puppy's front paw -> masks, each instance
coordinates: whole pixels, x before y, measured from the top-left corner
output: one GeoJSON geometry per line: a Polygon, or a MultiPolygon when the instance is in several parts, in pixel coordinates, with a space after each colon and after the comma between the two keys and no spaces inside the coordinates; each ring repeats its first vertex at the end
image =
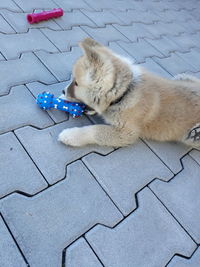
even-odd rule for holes
{"type": "Polygon", "coordinates": [[[85,127],[79,128],[80,127],[75,127],[73,128],[65,129],[59,134],[58,141],[60,141],[65,144],[70,146],[74,146],[78,147],[80,146],[84,146],[90,143],[87,137],[88,137],[87,133],[86,132],[88,131],[85,131],[85,127]]]}

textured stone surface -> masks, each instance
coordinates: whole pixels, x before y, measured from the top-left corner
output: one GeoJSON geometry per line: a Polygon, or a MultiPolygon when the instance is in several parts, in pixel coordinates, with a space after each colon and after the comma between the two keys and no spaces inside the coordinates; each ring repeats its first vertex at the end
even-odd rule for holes
{"type": "Polygon", "coordinates": [[[45,50],[44,49],[49,52],[56,52],[58,51],[56,47],[37,29],[30,29],[29,32],[25,33],[17,34],[12,34],[8,35],[0,34],[1,43],[0,44],[0,49],[7,59],[13,59],[19,57],[21,53],[22,53],[30,51],[45,50]],[[15,44],[13,47],[13,43],[15,44]]]}
{"type": "Polygon", "coordinates": [[[0,246],[0,266],[3,267],[14,267],[12,266],[21,267],[25,267],[27,266],[15,243],[10,234],[3,221],[1,215],[0,218],[0,235],[1,239],[0,246]]]}
{"type": "Polygon", "coordinates": [[[169,264],[168,267],[195,267],[199,266],[200,260],[200,248],[198,248],[192,256],[191,259],[186,259],[179,256],[175,256],[169,264]]]}
{"type": "Polygon", "coordinates": [[[8,24],[1,14],[0,15],[0,32],[3,33],[15,33],[14,29],[8,24]]]}
{"type": "Polygon", "coordinates": [[[196,241],[198,244],[200,241],[200,226],[199,222],[200,218],[200,196],[199,192],[200,182],[200,175],[199,177],[200,170],[200,166],[193,161],[190,157],[187,157],[182,160],[184,168],[177,176],[168,183],[164,183],[161,181],[155,181],[150,185],[153,191],[170,211],[178,220],[189,233],[196,241]]]}
{"type": "Polygon", "coordinates": [[[158,64],[151,58],[146,58],[144,63],[141,63],[141,67],[142,66],[148,70],[149,71],[156,74],[161,76],[167,78],[171,79],[172,77],[173,76],[158,64]]]}
{"type": "Polygon", "coordinates": [[[90,146],[78,148],[69,147],[57,141],[58,135],[63,129],[74,127],[78,127],[90,124],[89,120],[84,117],[76,119],[70,117],[69,121],[65,122],[49,128],[42,130],[38,130],[31,127],[26,127],[16,130],[16,134],[21,141],[32,158],[39,168],[42,173],[50,184],[54,183],[64,178],[65,174],[66,165],[72,162],[93,151],[105,154],[113,150],[111,148],[107,148],[96,146],[90,146]]]}
{"type": "Polygon", "coordinates": [[[56,8],[60,7],[53,1],[51,0],[34,0],[34,3],[33,1],[19,0],[15,0],[15,3],[25,12],[33,12],[33,10],[38,9],[48,9],[46,10],[56,8]]]}
{"type": "Polygon", "coordinates": [[[12,192],[17,191],[21,191],[31,195],[36,193],[47,187],[47,184],[40,173],[35,166],[13,133],[7,133],[0,136],[0,148],[1,146],[0,155],[0,168],[1,172],[0,177],[0,198],[12,192]]]}
{"type": "Polygon", "coordinates": [[[87,243],[83,238],[80,238],[79,240],[74,243],[68,248],[67,247],[66,256],[65,266],[75,267],[79,266],[77,267],[101,267],[103,266],[97,258],[90,247],[87,243]]]}
{"type": "Polygon", "coordinates": [[[4,10],[0,10],[1,15],[5,18],[16,32],[19,33],[27,32],[29,28],[49,28],[54,30],[58,30],[61,29],[58,24],[54,21],[53,20],[47,21],[43,21],[39,23],[31,24],[27,23],[26,16],[29,13],[25,13],[19,12],[20,13],[13,12],[9,10],[3,9],[4,10]]]}
{"type": "Polygon", "coordinates": [[[36,54],[43,63],[54,75],[59,81],[69,80],[71,76],[71,73],[72,67],[75,62],[80,55],[81,57],[81,49],[74,46],[70,52],[57,53],[53,54],[46,53],[48,52],[40,51],[36,52],[36,54]]]}
{"type": "Polygon", "coordinates": [[[72,46],[77,46],[78,42],[87,37],[89,36],[79,27],[73,27],[71,31],[70,29],[70,33],[67,31],[55,31],[47,29],[43,29],[41,30],[48,39],[53,43],[54,43],[57,48],[61,51],[69,51],[72,46]]]}
{"type": "Polygon", "coordinates": [[[155,56],[159,57],[163,57],[163,54],[162,54],[150,44],[144,40],[140,40],[140,41],[136,43],[132,43],[118,42],[120,46],[126,50],[136,61],[138,63],[145,62],[146,58],[149,58],[155,56]]]}
{"type": "Polygon", "coordinates": [[[104,226],[97,226],[85,235],[87,239],[98,256],[102,261],[105,266],[113,267],[124,266],[130,267],[147,266],[165,266],[165,264],[175,253],[179,253],[190,256],[196,246],[196,245],[188,236],[180,226],[167,211],[163,206],[150,191],[147,187],[138,195],[139,208],[121,223],[113,229],[110,229],[104,226]]]}
{"type": "Polygon", "coordinates": [[[90,5],[87,4],[86,1],[82,0],[71,1],[61,0],[54,0],[54,2],[56,2],[58,6],[62,8],[65,11],[67,11],[75,9],[87,9],[85,10],[89,9],[89,10],[91,9],[90,5]]]}
{"type": "Polygon", "coordinates": [[[8,93],[10,89],[10,87],[15,85],[22,84],[27,82],[40,81],[48,84],[49,83],[56,82],[55,78],[35,56],[33,53],[27,53],[22,55],[20,59],[5,61],[0,61],[0,76],[4,78],[0,80],[0,95],[3,95],[8,93]]]}
{"type": "Polygon", "coordinates": [[[116,41],[121,40],[127,42],[129,41],[127,37],[126,37],[122,34],[112,25],[106,25],[106,27],[100,28],[92,28],[85,26],[82,27],[83,30],[91,37],[97,41],[98,41],[103,44],[106,45],[111,41],[116,41]]]}
{"type": "Polygon", "coordinates": [[[42,128],[53,125],[53,121],[50,118],[47,113],[42,110],[37,106],[34,98],[24,85],[20,85],[22,86],[17,86],[12,88],[10,94],[0,98],[0,125],[2,125],[0,128],[0,133],[8,131],[26,125],[32,125],[37,127],[42,128]],[[16,111],[11,112],[11,107],[14,106],[16,111]]]}
{"type": "Polygon", "coordinates": [[[200,165],[200,151],[195,149],[190,152],[190,156],[200,165]]]}
{"type": "Polygon", "coordinates": [[[145,141],[148,145],[154,152],[175,174],[182,170],[182,165],[180,159],[187,153],[191,150],[191,148],[180,143],[172,142],[164,142],[146,141],[145,139],[145,141]]]}
{"type": "MultiPolygon", "coordinates": [[[[38,82],[34,82],[26,85],[31,92],[36,98],[37,96],[37,95],[44,91],[49,92],[53,94],[57,97],[58,97],[62,94],[62,90],[70,83],[68,82],[62,82],[49,85],[46,85],[38,82]]],[[[52,109],[46,111],[53,120],[57,123],[62,122],[68,119],[68,113],[61,111],[52,109]]],[[[43,112],[44,114],[44,111],[43,112]]]]}
{"type": "Polygon", "coordinates": [[[46,266],[56,267],[61,265],[62,254],[62,250],[79,236],[97,223],[102,223],[111,227],[121,220],[122,216],[91,175],[83,166],[81,162],[77,162],[68,167],[67,178],[63,181],[34,197],[30,198],[20,195],[14,194],[3,200],[0,204],[0,209],[8,225],[31,266],[43,267],[46,266]]]}
{"type": "Polygon", "coordinates": [[[147,146],[141,142],[127,148],[122,148],[115,151],[107,156],[101,156],[96,154],[92,154],[87,156],[83,159],[85,163],[91,171],[101,185],[104,189],[110,196],[116,204],[121,211],[126,215],[132,211],[136,208],[135,194],[155,178],[159,178],[167,181],[173,176],[169,169],[163,165],[159,159],[155,156],[147,146]],[[142,166],[146,166],[145,167],[141,173],[140,171],[142,166]]]}

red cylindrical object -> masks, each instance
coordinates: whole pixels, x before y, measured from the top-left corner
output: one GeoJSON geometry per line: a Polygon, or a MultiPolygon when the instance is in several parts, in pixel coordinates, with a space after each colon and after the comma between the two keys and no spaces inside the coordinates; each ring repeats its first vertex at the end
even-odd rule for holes
{"type": "Polygon", "coordinates": [[[59,9],[55,9],[48,11],[44,11],[39,13],[35,13],[27,14],[27,21],[31,24],[36,23],[41,21],[50,19],[51,18],[55,18],[59,17],[63,15],[63,11],[62,8],[57,8],[59,9]]]}

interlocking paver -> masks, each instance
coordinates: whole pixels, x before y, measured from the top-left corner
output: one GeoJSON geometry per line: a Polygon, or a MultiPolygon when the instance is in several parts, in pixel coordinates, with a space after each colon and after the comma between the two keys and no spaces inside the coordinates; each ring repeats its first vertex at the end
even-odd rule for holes
{"type": "Polygon", "coordinates": [[[194,150],[196,149],[192,150],[190,153],[190,155],[200,166],[200,151],[198,150],[194,150]]]}
{"type": "MultiPolygon", "coordinates": [[[[34,82],[26,85],[35,97],[42,92],[47,91],[45,92],[49,92],[53,94],[57,97],[58,97],[62,94],[62,90],[66,87],[69,82],[63,82],[57,83],[50,85],[46,85],[38,82],[34,82]]],[[[51,109],[53,110],[48,110],[46,111],[53,120],[57,123],[62,122],[68,119],[68,113],[61,111],[51,109]]]]}
{"type": "Polygon", "coordinates": [[[183,58],[183,59],[194,67],[196,71],[200,71],[200,47],[199,49],[197,48],[192,48],[190,52],[186,53],[181,53],[177,52],[177,56],[178,55],[183,58]]]}
{"type": "Polygon", "coordinates": [[[14,29],[10,26],[2,16],[0,13],[0,33],[15,33],[14,29]]]}
{"type": "Polygon", "coordinates": [[[110,229],[104,226],[97,226],[86,234],[86,238],[89,242],[98,256],[105,266],[113,267],[124,266],[128,267],[149,266],[165,266],[165,265],[175,253],[180,253],[189,257],[197,245],[192,240],[150,191],[147,187],[144,190],[140,192],[138,196],[139,208],[121,223],[117,225],[114,229],[110,229]]]}
{"type": "Polygon", "coordinates": [[[175,256],[169,264],[168,267],[195,267],[199,266],[200,260],[200,248],[198,248],[192,256],[191,259],[186,259],[179,256],[175,256]]]}
{"type": "Polygon", "coordinates": [[[96,224],[101,223],[106,225],[112,227],[122,219],[122,215],[104,192],[98,185],[95,180],[86,169],[81,162],[76,162],[68,167],[67,178],[54,186],[31,198],[16,194],[14,194],[1,201],[0,206],[0,210],[20,247],[29,263],[33,267],[41,267],[47,266],[56,267],[61,266],[62,254],[62,250],[77,238],[96,224]]]}
{"type": "Polygon", "coordinates": [[[91,11],[89,11],[83,10],[83,13],[87,15],[98,27],[103,27],[107,24],[112,24],[114,23],[123,24],[123,21],[112,13],[110,10],[96,11],[97,12],[91,11]]]}
{"type": "Polygon", "coordinates": [[[17,86],[12,88],[10,94],[0,98],[0,115],[1,113],[0,120],[0,133],[6,132],[17,128],[26,125],[32,125],[37,127],[42,128],[53,125],[53,122],[47,114],[36,105],[35,100],[31,94],[24,85],[20,85],[22,86],[17,86]],[[12,105],[15,107],[15,111],[13,113],[11,110],[12,105]]]}
{"type": "MultiPolygon", "coordinates": [[[[131,8],[132,1],[124,0],[126,1],[115,1],[114,3],[111,1],[104,0],[98,1],[89,0],[85,0],[86,3],[94,9],[97,10],[108,9],[125,10],[127,8],[131,8]]],[[[133,3],[132,7],[134,5],[133,3]]]]}
{"type": "Polygon", "coordinates": [[[27,83],[27,82],[40,81],[49,84],[57,81],[55,78],[45,67],[38,59],[33,53],[24,53],[20,58],[20,59],[5,61],[0,61],[0,76],[3,77],[0,81],[0,95],[3,95],[9,92],[11,86],[27,83]]]}
{"type": "Polygon", "coordinates": [[[14,0],[17,5],[25,12],[32,12],[36,9],[44,9],[46,10],[56,8],[60,7],[53,1],[51,0],[36,0],[32,1],[22,0],[14,0]]]}
{"type": "Polygon", "coordinates": [[[46,52],[42,51],[39,51],[35,53],[43,63],[54,75],[59,81],[62,81],[69,80],[71,76],[71,73],[72,67],[76,60],[80,57],[82,53],[81,49],[76,47],[72,47],[71,51],[69,52],[58,53],[50,54],[46,52]]]}
{"type": "Polygon", "coordinates": [[[72,46],[77,46],[78,42],[87,37],[88,37],[88,33],[87,35],[80,27],[73,27],[72,30],[64,31],[55,31],[47,29],[43,29],[41,30],[48,39],[61,51],[69,51],[72,46]]]}
{"type": "Polygon", "coordinates": [[[200,34],[194,33],[196,34],[189,34],[185,33],[178,36],[168,36],[168,39],[170,39],[174,42],[179,46],[179,50],[178,48],[177,51],[183,51],[183,53],[185,48],[185,51],[189,51],[190,49],[194,47],[198,47],[199,46],[200,38],[200,34]]]}
{"type": "Polygon", "coordinates": [[[159,65],[151,58],[146,58],[144,63],[141,64],[141,66],[142,66],[147,69],[147,70],[156,74],[162,76],[166,78],[170,78],[173,76],[171,75],[163,68],[159,65]]]}
{"type": "Polygon", "coordinates": [[[15,12],[20,12],[22,11],[19,6],[17,6],[15,2],[12,0],[1,0],[1,9],[7,9],[11,10],[15,12]]]}
{"type": "Polygon", "coordinates": [[[122,34],[117,30],[112,26],[114,25],[107,25],[103,28],[91,28],[86,26],[80,27],[85,30],[86,33],[88,33],[88,35],[97,41],[105,45],[107,45],[109,41],[116,41],[121,40],[127,42],[129,41],[126,36],[125,36],[122,34]]]}
{"type": "Polygon", "coordinates": [[[0,215],[0,234],[1,238],[0,247],[0,266],[3,267],[14,267],[12,266],[19,267],[25,267],[27,266],[14,241],[4,223],[0,215]]]}
{"type": "Polygon", "coordinates": [[[196,22],[197,21],[192,19],[185,22],[182,22],[181,25],[185,28],[187,33],[192,33],[199,32],[200,30],[198,23],[196,22]]]}
{"type": "Polygon", "coordinates": [[[134,61],[134,58],[124,49],[117,43],[119,42],[109,42],[109,48],[114,52],[118,54],[128,58],[134,61]]]}
{"type": "Polygon", "coordinates": [[[137,63],[145,62],[145,59],[151,57],[155,56],[159,57],[163,57],[163,53],[162,55],[161,52],[155,48],[145,40],[140,40],[136,43],[132,43],[118,42],[118,44],[128,52],[135,59],[137,63]]]}
{"type": "Polygon", "coordinates": [[[154,13],[150,11],[144,12],[138,12],[138,10],[134,9],[136,10],[131,9],[133,10],[121,11],[112,11],[112,13],[118,17],[123,23],[123,25],[131,24],[131,23],[135,22],[139,23],[137,22],[148,24],[150,24],[154,22],[159,20],[160,18],[159,16],[154,13]]]}
{"type": "Polygon", "coordinates": [[[101,185],[104,189],[110,196],[116,204],[121,211],[126,215],[132,211],[136,208],[135,194],[151,181],[155,178],[159,178],[166,181],[170,179],[173,175],[169,170],[151,151],[146,145],[141,142],[136,145],[126,148],[122,148],[118,150],[113,152],[107,156],[103,156],[95,154],[91,154],[83,158],[85,163],[101,185]],[[141,173],[141,169],[143,170],[141,173]]]}
{"type": "Polygon", "coordinates": [[[175,174],[182,170],[182,165],[180,161],[181,158],[187,153],[191,150],[191,148],[180,143],[172,142],[158,142],[146,140],[147,141],[145,141],[148,145],[158,156],[175,174]]]}
{"type": "MultiPolygon", "coordinates": [[[[39,23],[31,24],[27,23],[26,16],[29,13],[21,13],[23,12],[18,13],[7,10],[3,9],[5,10],[0,10],[1,15],[5,18],[16,32],[19,33],[27,32],[29,28],[49,28],[54,30],[58,30],[61,29],[59,25],[53,20],[45,21],[43,21],[39,23]]],[[[7,30],[6,31],[7,33],[7,30]]]]}
{"type": "Polygon", "coordinates": [[[1,172],[0,179],[0,198],[6,195],[15,191],[21,191],[26,193],[32,195],[45,188],[47,184],[44,179],[31,160],[12,132],[0,135],[0,148],[1,146],[0,155],[0,168],[1,172]]]}
{"type": "Polygon", "coordinates": [[[21,53],[30,51],[45,50],[49,52],[58,52],[58,49],[37,29],[30,29],[28,33],[14,34],[7,35],[3,34],[0,34],[0,38],[1,40],[0,44],[0,48],[2,52],[7,59],[13,59],[19,57],[21,53]],[[15,44],[13,47],[13,43],[15,44]]]}
{"type": "Polygon", "coordinates": [[[181,57],[176,53],[171,53],[171,54],[169,57],[165,58],[159,58],[155,57],[154,60],[165,69],[172,75],[174,76],[180,73],[183,73],[189,71],[194,71],[195,73],[196,69],[191,64],[187,62],[181,57]]]}
{"type": "Polygon", "coordinates": [[[184,168],[177,176],[168,183],[164,183],[160,181],[155,181],[151,184],[151,188],[158,197],[188,232],[194,239],[198,244],[200,241],[200,226],[199,222],[200,218],[200,196],[199,192],[200,182],[200,176],[199,178],[200,169],[199,165],[189,157],[187,157],[182,160],[184,168]]]}
{"type": "Polygon", "coordinates": [[[82,0],[71,1],[61,0],[54,0],[55,3],[65,11],[67,11],[75,9],[89,9],[89,10],[91,9],[90,5],[87,4],[86,1],[82,0]]]}
{"type": "Polygon", "coordinates": [[[173,21],[178,22],[176,21],[180,22],[184,22],[190,19],[192,19],[192,17],[190,13],[187,11],[182,9],[180,10],[166,10],[163,12],[157,12],[158,16],[160,16],[160,20],[164,21],[165,22],[175,22],[173,21]]]}
{"type": "Polygon", "coordinates": [[[139,23],[134,23],[133,25],[127,26],[123,26],[115,24],[114,23],[114,27],[127,37],[130,41],[135,42],[137,42],[138,38],[143,38],[147,37],[150,38],[152,37],[151,33],[150,33],[144,28],[145,24],[139,23]]]}
{"type": "MultiPolygon", "coordinates": [[[[85,10],[81,10],[83,11],[78,10],[74,10],[71,12],[65,12],[65,15],[61,17],[56,19],[56,23],[59,24],[62,29],[70,29],[74,26],[78,26],[82,25],[88,26],[95,27],[95,23],[88,18],[83,12],[87,11],[85,10]]],[[[70,35],[70,32],[69,33],[70,35]]]]}
{"type": "Polygon", "coordinates": [[[34,128],[30,127],[25,127],[14,131],[38,167],[50,184],[52,184],[65,177],[65,173],[66,165],[74,161],[91,152],[96,151],[103,154],[106,154],[113,150],[110,148],[95,146],[89,146],[78,148],[68,147],[57,141],[58,135],[60,132],[66,128],[77,127],[90,124],[89,120],[85,117],[74,119],[71,116],[68,121],[48,128],[43,130],[38,130],[34,128]]]}
{"type": "Polygon", "coordinates": [[[182,46],[179,45],[169,38],[165,36],[160,37],[162,38],[156,39],[147,39],[146,41],[149,43],[164,55],[167,56],[169,56],[171,52],[181,51],[182,52],[188,52],[189,50],[189,48],[182,46]]]}
{"type": "Polygon", "coordinates": [[[67,247],[66,256],[65,266],[74,267],[102,267],[102,265],[95,255],[92,250],[87,243],[83,238],[80,238],[79,240],[74,243],[68,248],[67,247]]]}

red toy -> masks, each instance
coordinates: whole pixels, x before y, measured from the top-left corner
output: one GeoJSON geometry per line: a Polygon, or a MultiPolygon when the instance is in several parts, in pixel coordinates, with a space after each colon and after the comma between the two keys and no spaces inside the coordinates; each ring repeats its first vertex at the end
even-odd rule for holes
{"type": "Polygon", "coordinates": [[[63,15],[63,11],[62,8],[57,8],[59,9],[55,9],[48,11],[44,11],[39,13],[35,13],[27,14],[27,21],[31,24],[36,23],[41,21],[50,19],[51,18],[55,18],[59,17],[63,15]]]}

